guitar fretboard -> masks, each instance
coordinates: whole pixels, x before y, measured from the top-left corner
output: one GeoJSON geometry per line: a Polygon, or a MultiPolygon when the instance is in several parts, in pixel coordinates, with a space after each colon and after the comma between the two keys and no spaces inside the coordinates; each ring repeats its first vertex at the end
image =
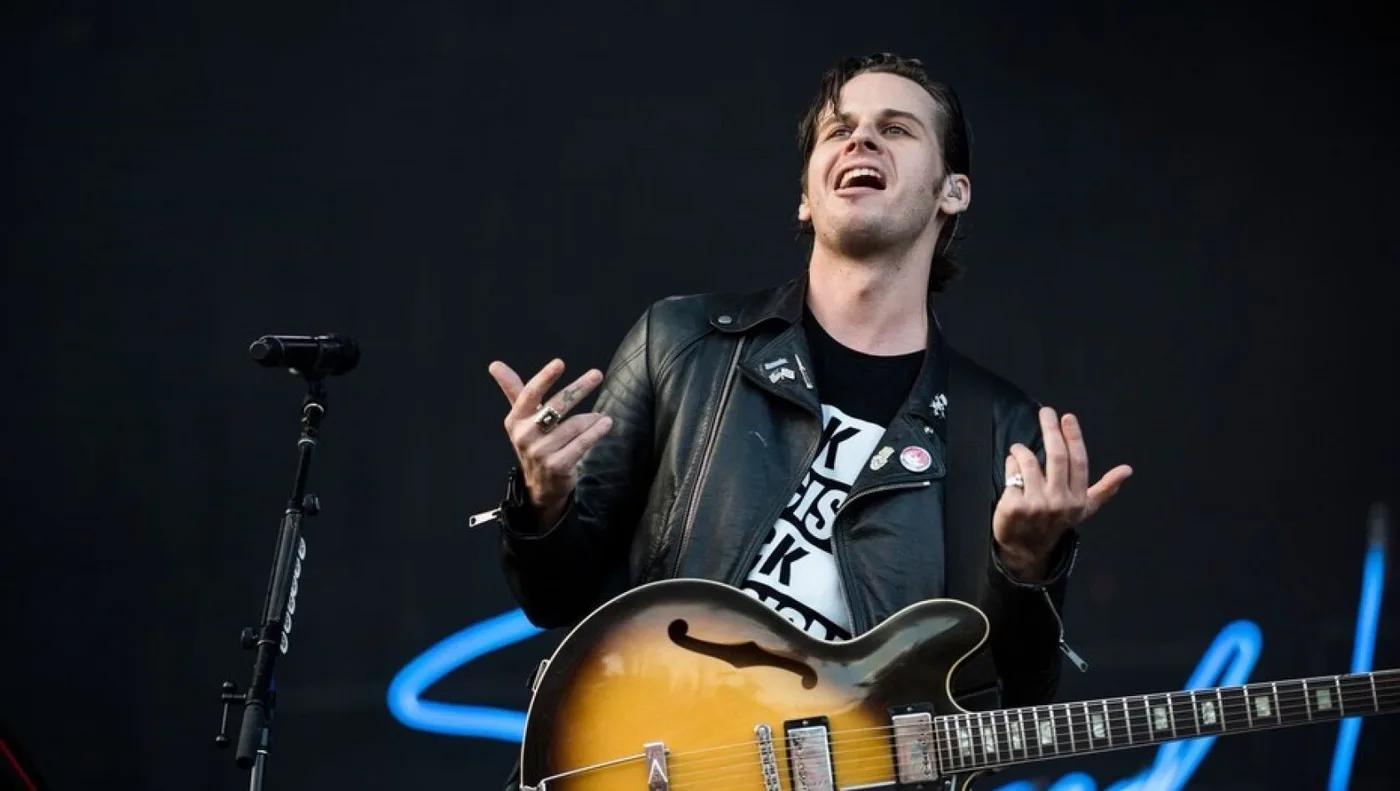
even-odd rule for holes
{"type": "Polygon", "coordinates": [[[1400,669],[1373,672],[1151,694],[937,717],[933,723],[944,770],[960,772],[1000,767],[1025,762],[1144,746],[1193,737],[1231,734],[1400,711],[1400,669]]]}

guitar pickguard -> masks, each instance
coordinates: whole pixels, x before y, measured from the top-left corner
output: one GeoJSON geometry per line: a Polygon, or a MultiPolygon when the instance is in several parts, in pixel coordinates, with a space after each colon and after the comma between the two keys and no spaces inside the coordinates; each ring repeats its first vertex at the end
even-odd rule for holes
{"type": "Polygon", "coordinates": [[[794,659],[777,655],[764,649],[752,641],[739,644],[716,643],[689,636],[689,624],[683,619],[674,619],[668,626],[668,636],[677,645],[685,649],[722,660],[737,668],[760,666],[769,666],[790,671],[801,677],[803,689],[816,688],[818,677],[816,670],[809,665],[794,659]]]}

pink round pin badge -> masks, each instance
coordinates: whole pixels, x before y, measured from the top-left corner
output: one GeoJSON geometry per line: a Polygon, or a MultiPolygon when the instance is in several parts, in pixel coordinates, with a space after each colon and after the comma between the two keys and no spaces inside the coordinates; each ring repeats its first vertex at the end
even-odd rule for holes
{"type": "Polygon", "coordinates": [[[923,472],[931,466],[931,457],[928,451],[918,446],[908,446],[900,453],[900,462],[907,469],[914,472],[923,472]]]}

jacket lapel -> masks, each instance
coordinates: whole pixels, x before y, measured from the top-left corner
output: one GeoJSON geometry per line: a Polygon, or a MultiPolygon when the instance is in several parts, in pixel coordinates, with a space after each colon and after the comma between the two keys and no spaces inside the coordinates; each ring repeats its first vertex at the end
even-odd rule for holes
{"type": "MultiPolygon", "coordinates": [[[[716,310],[709,320],[713,328],[723,333],[752,333],[755,339],[740,362],[742,374],[761,390],[801,407],[820,420],[821,401],[811,370],[810,353],[801,321],[805,310],[806,275],[779,286],[749,295],[716,310]],[[754,330],[771,321],[777,332],[770,337],[754,330]]],[[[888,425],[881,442],[853,485],[847,501],[874,488],[933,482],[946,474],[946,393],[949,365],[947,351],[940,325],[930,303],[929,312],[929,337],[921,370],[907,399],[888,425]]]]}
{"type": "Polygon", "coordinates": [[[800,323],[790,325],[767,343],[755,344],[740,363],[743,374],[762,390],[799,405],[818,418],[821,414],[820,401],[813,377],[805,334],[800,323]]]}

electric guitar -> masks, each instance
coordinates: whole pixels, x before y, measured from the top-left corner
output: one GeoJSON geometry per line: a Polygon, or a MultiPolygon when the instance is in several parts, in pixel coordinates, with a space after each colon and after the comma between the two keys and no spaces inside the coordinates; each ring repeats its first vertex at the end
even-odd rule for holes
{"type": "Polygon", "coordinates": [[[812,639],[755,599],[732,587],[709,581],[682,579],[651,583],[622,594],[592,613],[570,632],[536,674],[521,747],[521,791],[966,791],[978,777],[1009,766],[1209,735],[1225,735],[1400,711],[1400,669],[977,712],[961,709],[950,692],[953,673],[988,639],[989,623],[980,609],[956,600],[933,600],[909,606],[866,634],[841,644],[812,639]]]}

